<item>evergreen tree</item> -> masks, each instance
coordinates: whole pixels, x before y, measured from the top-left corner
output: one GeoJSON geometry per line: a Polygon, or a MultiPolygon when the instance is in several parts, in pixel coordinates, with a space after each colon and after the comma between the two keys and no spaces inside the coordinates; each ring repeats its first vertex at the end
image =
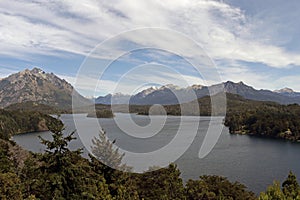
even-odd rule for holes
{"type": "Polygon", "coordinates": [[[3,200],[19,200],[23,199],[21,191],[22,191],[22,185],[20,180],[16,173],[8,172],[6,173],[0,173],[0,199],[3,200]]]}
{"type": "Polygon", "coordinates": [[[120,154],[118,148],[113,148],[114,141],[111,142],[106,136],[106,133],[102,130],[101,130],[98,138],[96,137],[92,140],[93,146],[91,147],[93,155],[90,155],[91,161],[91,165],[96,173],[102,175],[105,179],[109,187],[110,194],[112,195],[114,199],[124,200],[129,199],[134,200],[139,198],[137,193],[135,180],[130,172],[129,172],[131,168],[124,164],[122,164],[122,160],[125,154],[120,154]]]}
{"type": "Polygon", "coordinates": [[[200,180],[189,180],[186,185],[186,193],[187,199],[191,200],[198,199],[207,199],[211,200],[216,199],[229,199],[236,200],[234,199],[252,200],[256,199],[256,198],[253,192],[247,191],[245,186],[237,182],[233,183],[227,180],[227,178],[219,176],[211,176],[203,175],[205,176],[200,176],[200,180]]]}
{"type": "Polygon", "coordinates": [[[276,180],[273,185],[268,187],[266,192],[262,192],[260,195],[259,200],[300,200],[300,188],[295,175],[291,172],[289,172],[289,174],[287,178],[283,183],[281,189],[279,181],[278,183],[276,180]]]}
{"type": "Polygon", "coordinates": [[[145,199],[154,200],[158,199],[167,200],[179,200],[184,199],[184,189],[183,182],[180,176],[180,172],[175,164],[170,164],[167,168],[163,168],[158,170],[147,172],[137,175],[138,179],[137,181],[138,187],[138,192],[141,199],[145,199]]]}
{"type": "Polygon", "coordinates": [[[38,168],[41,166],[41,162],[39,162],[37,157],[40,157],[41,155],[32,153],[29,157],[25,160],[24,165],[20,174],[20,178],[24,186],[23,191],[23,196],[31,197],[32,198],[36,195],[43,193],[43,187],[44,181],[43,177],[44,177],[40,169],[38,168]]]}
{"type": "Polygon", "coordinates": [[[40,175],[39,180],[34,182],[30,187],[34,190],[28,193],[33,194],[38,198],[43,199],[111,199],[108,188],[105,182],[105,179],[94,172],[90,166],[88,160],[81,157],[81,149],[79,149],[72,151],[68,148],[68,144],[74,139],[74,132],[64,137],[63,130],[64,130],[63,126],[55,124],[49,124],[53,139],[52,141],[41,138],[43,144],[47,146],[45,153],[37,156],[37,161],[38,165],[34,168],[31,164],[27,163],[27,171],[29,176],[33,179],[34,174],[31,174],[33,170],[40,175]]]}
{"type": "Polygon", "coordinates": [[[8,142],[1,139],[0,140],[0,173],[14,172],[13,171],[13,164],[9,158],[9,147],[8,142]]]}
{"type": "Polygon", "coordinates": [[[285,195],[287,198],[296,199],[300,199],[300,188],[295,175],[290,171],[288,176],[286,180],[283,182],[282,186],[282,190],[285,195]]]}
{"type": "Polygon", "coordinates": [[[280,183],[276,181],[274,181],[273,185],[268,187],[266,192],[262,192],[259,197],[259,200],[286,200],[286,198],[280,187],[280,183]]]}
{"type": "Polygon", "coordinates": [[[100,129],[99,138],[95,137],[92,141],[93,146],[91,147],[93,155],[99,160],[104,163],[107,167],[115,169],[126,170],[126,165],[122,164],[122,160],[125,154],[120,154],[118,148],[114,149],[113,147],[114,141],[111,142],[106,136],[106,135],[105,131],[101,130],[100,129]]]}

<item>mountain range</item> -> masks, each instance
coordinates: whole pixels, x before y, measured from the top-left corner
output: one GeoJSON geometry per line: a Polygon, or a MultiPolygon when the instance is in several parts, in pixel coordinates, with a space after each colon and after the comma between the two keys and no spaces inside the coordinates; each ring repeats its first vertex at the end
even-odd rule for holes
{"type": "Polygon", "coordinates": [[[216,94],[222,90],[228,93],[236,94],[241,96],[247,99],[263,101],[271,101],[276,102],[282,104],[291,104],[295,103],[300,104],[300,92],[294,92],[292,89],[286,88],[279,90],[272,91],[263,89],[259,90],[247,85],[242,82],[235,83],[231,81],[209,86],[197,85],[193,85],[186,88],[181,88],[175,85],[167,85],[160,87],[151,87],[136,94],[131,96],[129,95],[118,93],[115,95],[109,94],[105,96],[101,96],[95,99],[95,104],[126,104],[128,101],[130,104],[141,105],[164,104],[162,105],[179,104],[178,98],[181,103],[188,102],[208,95],[212,95],[216,94]]]}
{"type": "MultiPolygon", "coordinates": [[[[109,94],[105,96],[100,96],[93,101],[97,104],[103,104],[107,105],[112,104],[125,104],[146,105],[158,104],[167,105],[189,102],[202,97],[216,94],[222,91],[239,95],[247,99],[263,101],[271,101],[283,104],[291,104],[295,103],[300,104],[300,93],[296,92],[289,88],[285,88],[273,91],[267,90],[258,90],[241,82],[236,83],[229,81],[210,86],[194,85],[184,88],[171,84],[158,87],[150,87],[133,95],[119,93],[113,94],[109,94]]],[[[33,102],[53,106],[60,109],[68,109],[72,108],[72,96],[84,106],[92,104],[91,100],[84,97],[77,92],[70,83],[52,73],[47,73],[38,68],[34,68],[31,70],[27,69],[9,76],[0,80],[0,107],[3,108],[14,104],[26,102],[33,102]]]]}

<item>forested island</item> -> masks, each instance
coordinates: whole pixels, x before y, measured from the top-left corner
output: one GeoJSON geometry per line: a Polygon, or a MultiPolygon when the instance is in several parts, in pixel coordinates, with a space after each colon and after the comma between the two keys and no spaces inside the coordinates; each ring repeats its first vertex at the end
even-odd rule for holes
{"type": "Polygon", "coordinates": [[[94,112],[91,112],[87,114],[87,117],[98,118],[113,118],[114,116],[113,112],[112,111],[108,109],[109,110],[98,110],[94,112]]]}

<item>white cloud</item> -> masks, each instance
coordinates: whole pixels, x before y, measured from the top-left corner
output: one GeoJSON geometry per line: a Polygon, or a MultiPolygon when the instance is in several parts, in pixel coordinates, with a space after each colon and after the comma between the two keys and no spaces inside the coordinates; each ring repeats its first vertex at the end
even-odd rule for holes
{"type": "MultiPolygon", "coordinates": [[[[1,54],[5,56],[24,58],[29,54],[59,55],[57,50],[86,55],[96,45],[100,42],[123,31],[143,27],[154,27],[169,28],[182,32],[201,44],[213,59],[231,59],[252,62],[260,62],[273,67],[284,68],[290,65],[300,65],[300,53],[290,53],[280,46],[275,46],[274,40],[261,40],[262,33],[258,34],[255,32],[260,25],[258,21],[251,20],[251,16],[246,16],[244,12],[238,8],[233,7],[224,3],[211,0],[173,0],[161,1],[157,0],[151,1],[129,0],[95,1],[97,0],[75,1],[68,0],[60,1],[56,0],[43,2],[35,1],[28,2],[24,0],[14,1],[2,0],[0,4],[0,10],[1,24],[0,28],[1,54]]],[[[167,41],[165,37],[157,38],[158,44],[163,47],[173,44],[179,48],[184,47],[184,43],[180,41],[174,41],[170,44],[171,36],[167,41]]],[[[140,42],[139,38],[129,38],[133,41],[140,42]]],[[[186,54],[193,55],[193,48],[186,54]]]]}
{"type": "MultiPolygon", "coordinates": [[[[85,96],[94,96],[105,95],[109,93],[114,90],[117,84],[117,82],[108,80],[102,80],[98,82],[98,79],[93,79],[90,77],[85,77],[81,76],[80,79],[80,80],[75,77],[63,75],[59,75],[57,76],[65,80],[74,86],[79,93],[85,96]]],[[[128,91],[123,91],[123,93],[126,93],[128,91]]]]}
{"type": "MultiPolygon", "coordinates": [[[[230,81],[237,82],[243,81],[247,85],[254,87],[256,89],[262,89],[273,90],[280,89],[286,87],[291,88],[296,91],[300,91],[299,83],[300,77],[297,72],[293,74],[295,75],[292,75],[273,73],[268,70],[262,70],[256,71],[261,66],[256,66],[256,70],[254,67],[248,67],[247,64],[242,64],[238,62],[232,61],[225,62],[228,62],[224,65],[231,67],[219,67],[218,69],[220,73],[221,78],[223,82],[230,80],[230,81]]],[[[277,70],[279,69],[274,69],[277,70]]],[[[292,73],[287,73],[290,74],[292,73]]]]}
{"type": "Polygon", "coordinates": [[[238,82],[242,81],[247,85],[254,87],[256,89],[275,89],[274,82],[270,81],[266,81],[272,79],[271,75],[261,74],[256,72],[244,66],[236,64],[232,64],[230,68],[229,67],[225,67],[219,68],[220,74],[222,78],[223,82],[229,80],[234,82],[238,82]]]}

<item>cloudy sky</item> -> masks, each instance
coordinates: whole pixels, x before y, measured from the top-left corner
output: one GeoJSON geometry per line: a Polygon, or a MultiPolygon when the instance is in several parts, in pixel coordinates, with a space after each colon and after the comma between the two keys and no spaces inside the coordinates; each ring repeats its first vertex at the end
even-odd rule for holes
{"type": "Polygon", "coordinates": [[[48,72],[52,72],[69,81],[85,96],[93,96],[113,92],[131,93],[144,87],[171,83],[183,86],[187,84],[212,84],[220,80],[225,81],[230,80],[236,82],[241,81],[258,89],[264,88],[273,90],[288,87],[300,92],[300,0],[294,0],[218,0],[81,0],[51,0],[47,1],[35,0],[0,0],[0,58],[0,77],[4,77],[12,73],[28,68],[39,67],[48,72]],[[205,76],[206,70],[210,67],[216,68],[219,79],[214,79],[212,74],[205,76]],[[85,67],[93,59],[95,74],[91,69],[84,71],[85,67]],[[195,68],[194,64],[189,61],[201,62],[200,74],[195,68]],[[78,72],[84,73],[79,85],[77,78],[78,72]],[[99,78],[99,71],[104,70],[103,66],[107,67],[99,78]]]}

